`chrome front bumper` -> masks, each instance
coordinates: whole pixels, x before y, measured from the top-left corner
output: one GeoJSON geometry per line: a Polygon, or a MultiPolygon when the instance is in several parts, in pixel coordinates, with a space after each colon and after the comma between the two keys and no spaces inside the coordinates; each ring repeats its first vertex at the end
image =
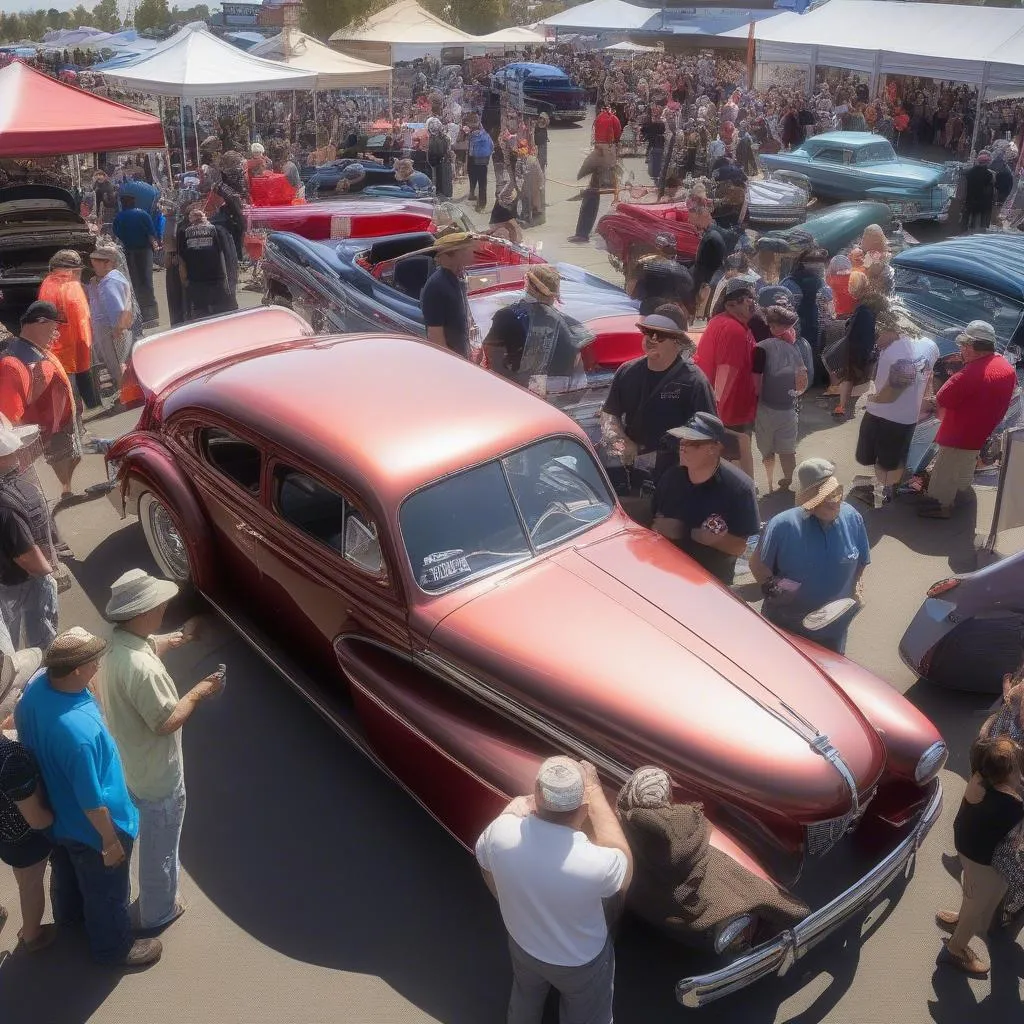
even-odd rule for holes
{"type": "Polygon", "coordinates": [[[919,846],[938,818],[942,804],[942,786],[936,782],[936,789],[911,833],[867,874],[825,906],[811,914],[793,928],[765,943],[718,971],[683,979],[676,983],[676,997],[685,1007],[696,1008],[737,991],[768,975],[783,976],[799,960],[866,906],[903,871],[909,877],[919,846]]]}

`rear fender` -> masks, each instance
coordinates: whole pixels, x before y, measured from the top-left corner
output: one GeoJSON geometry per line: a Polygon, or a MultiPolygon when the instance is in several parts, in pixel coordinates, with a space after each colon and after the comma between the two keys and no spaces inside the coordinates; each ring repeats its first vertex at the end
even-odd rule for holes
{"type": "Polygon", "coordinates": [[[194,583],[199,590],[213,590],[215,551],[210,527],[194,491],[175,464],[173,457],[154,435],[144,432],[134,432],[119,438],[108,452],[108,461],[118,463],[116,482],[120,499],[117,505],[123,517],[130,514],[138,517],[140,500],[143,494],[151,492],[164,504],[174,518],[187,545],[194,583]]]}

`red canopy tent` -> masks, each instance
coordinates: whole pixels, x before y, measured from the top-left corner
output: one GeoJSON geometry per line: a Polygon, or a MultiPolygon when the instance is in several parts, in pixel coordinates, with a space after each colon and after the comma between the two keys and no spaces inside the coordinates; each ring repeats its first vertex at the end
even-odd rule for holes
{"type": "Polygon", "coordinates": [[[0,70],[0,157],[51,156],[90,152],[132,149],[162,149],[165,145],[163,128],[159,118],[59,82],[19,61],[15,61],[0,70]]]}

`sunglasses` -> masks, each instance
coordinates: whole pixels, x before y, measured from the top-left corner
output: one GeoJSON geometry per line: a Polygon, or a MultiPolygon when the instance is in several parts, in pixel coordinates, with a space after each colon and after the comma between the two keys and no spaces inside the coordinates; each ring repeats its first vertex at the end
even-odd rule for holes
{"type": "Polygon", "coordinates": [[[675,340],[677,336],[654,329],[642,328],[642,333],[645,338],[659,342],[675,340]]]}

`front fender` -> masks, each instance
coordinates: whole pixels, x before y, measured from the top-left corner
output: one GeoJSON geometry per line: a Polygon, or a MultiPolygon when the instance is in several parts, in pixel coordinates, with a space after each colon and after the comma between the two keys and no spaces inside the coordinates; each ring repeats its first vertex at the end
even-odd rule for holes
{"type": "Polygon", "coordinates": [[[847,695],[882,738],[886,748],[888,772],[913,782],[915,769],[922,753],[942,738],[936,727],[922,712],[884,680],[844,657],[794,636],[791,640],[830,677],[832,681],[847,695]]]}
{"type": "Polygon", "coordinates": [[[188,548],[194,583],[200,591],[214,590],[216,557],[211,530],[194,491],[176,465],[172,456],[152,433],[137,431],[119,438],[106,455],[109,462],[117,463],[116,481],[122,517],[128,514],[138,515],[140,497],[147,492],[152,492],[167,508],[175,519],[188,548]]]}

